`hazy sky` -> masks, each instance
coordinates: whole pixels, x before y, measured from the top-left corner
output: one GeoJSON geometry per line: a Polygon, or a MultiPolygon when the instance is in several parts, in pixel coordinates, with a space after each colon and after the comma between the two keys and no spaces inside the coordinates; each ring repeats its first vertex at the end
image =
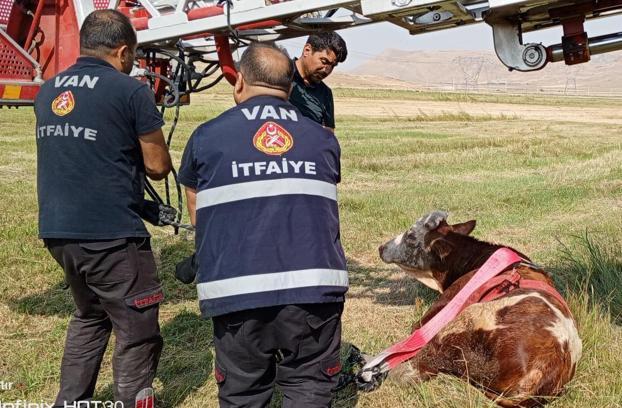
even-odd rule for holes
{"type": "MultiPolygon", "coordinates": [[[[482,23],[426,34],[411,36],[407,30],[389,23],[379,23],[361,27],[341,30],[340,33],[347,43],[349,52],[348,60],[337,68],[345,71],[352,69],[366,60],[380,53],[387,48],[410,50],[493,50],[492,33],[491,29],[487,24],[482,23]]],[[[615,16],[597,20],[592,20],[586,23],[586,29],[590,37],[622,31],[622,16],[615,16]]],[[[547,45],[561,42],[562,31],[561,27],[557,27],[528,34],[524,37],[527,42],[541,42],[547,45]]],[[[298,55],[305,39],[301,38],[284,41],[283,44],[293,56],[298,55]]]]}

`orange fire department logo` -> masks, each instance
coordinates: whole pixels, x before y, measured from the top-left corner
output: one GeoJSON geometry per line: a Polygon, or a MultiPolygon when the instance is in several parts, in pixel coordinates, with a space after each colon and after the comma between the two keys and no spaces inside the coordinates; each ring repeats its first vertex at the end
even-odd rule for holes
{"type": "Polygon", "coordinates": [[[260,151],[269,155],[281,155],[287,152],[293,147],[294,141],[290,133],[282,127],[276,123],[270,121],[263,124],[261,128],[256,133],[253,139],[254,146],[260,151]]]}
{"type": "Polygon", "coordinates": [[[71,91],[65,91],[56,97],[52,102],[51,107],[53,112],[58,116],[64,116],[70,113],[74,109],[75,105],[75,100],[73,95],[71,91]]]}

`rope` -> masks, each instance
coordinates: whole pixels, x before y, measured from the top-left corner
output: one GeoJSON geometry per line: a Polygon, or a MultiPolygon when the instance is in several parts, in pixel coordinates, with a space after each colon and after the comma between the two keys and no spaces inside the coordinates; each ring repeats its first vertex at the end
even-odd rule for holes
{"type": "MultiPolygon", "coordinates": [[[[175,107],[174,119],[166,140],[166,144],[169,149],[176,129],[179,118],[181,103],[179,88],[177,78],[184,78],[185,63],[183,64],[178,64],[172,80],[162,75],[145,70],[144,75],[151,78],[157,78],[167,83],[169,88],[169,94],[173,97],[173,101],[168,101],[165,95],[161,110],[163,116],[167,108],[175,107]]],[[[172,219],[164,214],[167,212],[160,212],[160,221],[164,224],[173,226],[175,235],[179,234],[179,228],[194,229],[192,226],[180,223],[183,215],[183,198],[180,184],[178,180],[177,173],[174,168],[171,170],[177,193],[177,204],[178,202],[176,217],[172,219]]],[[[149,180],[145,178],[145,190],[152,199],[159,204],[171,207],[171,202],[169,176],[164,179],[165,189],[165,194],[166,202],[161,198],[149,180]]]]}
{"type": "MultiPolygon", "coordinates": [[[[194,58],[191,54],[187,54],[180,41],[177,45],[178,51],[177,55],[167,50],[153,48],[144,50],[145,55],[155,60],[157,53],[177,62],[172,78],[144,69],[140,74],[153,80],[158,79],[166,83],[168,90],[162,103],[161,113],[164,117],[166,109],[175,108],[172,124],[167,136],[166,143],[169,150],[179,119],[181,104],[181,97],[194,92],[200,92],[212,88],[223,79],[224,75],[220,75],[206,85],[200,86],[201,82],[215,73],[219,67],[218,62],[208,62],[206,67],[198,75],[192,63],[186,62],[187,58],[194,58]]],[[[171,172],[177,195],[177,215],[172,220],[167,211],[160,211],[160,222],[174,227],[175,234],[179,233],[179,228],[194,230],[191,225],[181,223],[183,212],[183,194],[176,170],[172,168],[171,172]]],[[[157,203],[171,208],[171,187],[168,175],[164,180],[165,194],[165,201],[159,195],[149,180],[145,178],[145,192],[157,203]]],[[[229,30],[236,44],[240,43],[237,32],[230,24],[232,0],[220,0],[219,3],[227,3],[227,19],[229,30]]]]}
{"type": "Polygon", "coordinates": [[[238,31],[234,28],[232,27],[231,22],[231,10],[233,7],[233,0],[219,0],[217,4],[219,6],[223,5],[223,8],[226,3],[226,10],[227,24],[228,30],[230,34],[233,38],[236,44],[236,48],[238,46],[240,42],[239,35],[238,31]]]}

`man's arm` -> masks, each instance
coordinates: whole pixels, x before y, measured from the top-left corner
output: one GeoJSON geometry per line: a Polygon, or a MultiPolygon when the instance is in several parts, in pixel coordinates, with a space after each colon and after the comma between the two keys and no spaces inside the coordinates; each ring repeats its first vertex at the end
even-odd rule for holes
{"type": "Polygon", "coordinates": [[[328,94],[325,109],[325,116],[326,114],[325,123],[325,128],[332,131],[334,134],[335,126],[334,100],[332,92],[328,87],[328,94]]]}
{"type": "Polygon", "coordinates": [[[196,226],[196,197],[197,193],[196,190],[189,187],[185,187],[187,207],[191,222],[192,226],[196,226]]]}
{"type": "Polygon", "coordinates": [[[148,177],[154,180],[162,180],[171,171],[172,167],[171,158],[161,129],[156,129],[158,130],[139,136],[140,145],[143,157],[146,172],[148,177]]]}

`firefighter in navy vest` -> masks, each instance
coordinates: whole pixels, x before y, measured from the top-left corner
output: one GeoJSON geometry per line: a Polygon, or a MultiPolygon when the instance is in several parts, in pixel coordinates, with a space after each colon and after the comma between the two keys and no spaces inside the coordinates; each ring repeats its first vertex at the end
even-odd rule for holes
{"type": "Polygon", "coordinates": [[[163,297],[150,244],[150,236],[141,219],[145,174],[155,180],[165,177],[172,165],[161,129],[163,121],[148,86],[126,75],[132,68],[137,40],[130,21],[121,13],[110,9],[91,13],[85,20],[80,32],[80,57],[74,65],[44,83],[35,102],[39,217],[39,234],[51,254],[62,267],[73,297],[76,310],[69,324],[61,368],[60,389],[55,406],[60,407],[92,399],[100,366],[111,332],[115,331],[116,341],[112,362],[115,400],[122,402],[125,408],[134,407],[137,395],[149,395],[162,347],[162,340],[158,323],[158,306],[163,297]]]}
{"type": "Polygon", "coordinates": [[[191,220],[196,226],[196,244],[198,263],[197,287],[202,315],[213,319],[215,354],[215,378],[219,386],[220,407],[265,407],[271,399],[275,384],[283,393],[283,407],[328,407],[341,367],[339,356],[343,304],[348,285],[345,258],[340,239],[336,184],[340,181],[340,148],[333,133],[304,116],[287,101],[293,73],[293,65],[286,54],[274,45],[253,44],[243,54],[234,91],[235,107],[197,128],[191,137],[183,155],[179,178],[185,187],[191,220]]]}

